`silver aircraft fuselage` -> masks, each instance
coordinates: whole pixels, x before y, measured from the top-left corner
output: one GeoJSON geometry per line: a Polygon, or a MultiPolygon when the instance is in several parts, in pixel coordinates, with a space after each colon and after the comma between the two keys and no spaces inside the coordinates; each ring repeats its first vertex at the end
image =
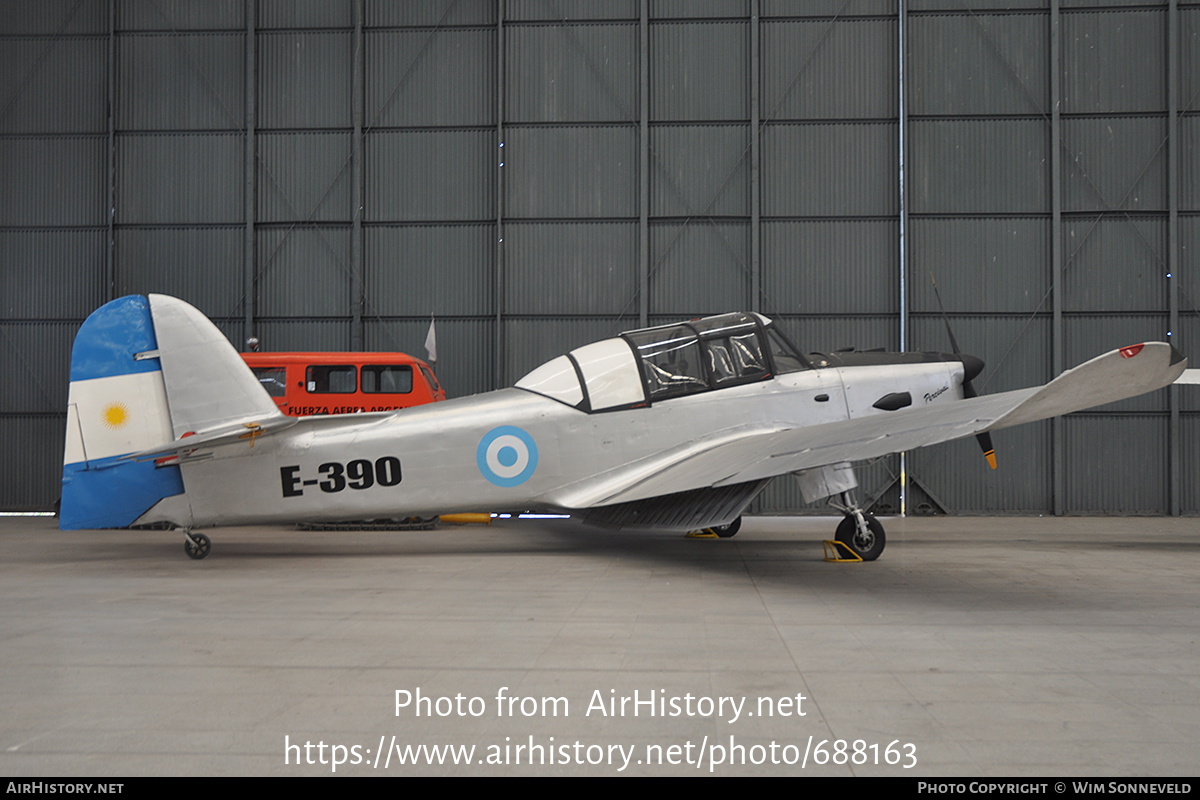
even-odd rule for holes
{"type": "Polygon", "coordinates": [[[781,374],[765,380],[660,401],[643,407],[588,413],[524,389],[511,388],[393,413],[303,418],[289,430],[179,456],[186,494],[163,500],[137,522],[167,521],[184,527],[435,515],[454,512],[586,507],[653,496],[657,491],[628,485],[630,472],[643,471],[648,481],[667,466],[693,454],[751,435],[891,413],[872,406],[887,393],[908,392],[916,408],[962,400],[963,364],[955,360],[919,364],[828,367],[781,374]],[[604,483],[606,474],[615,479],[608,497],[604,483]]]}

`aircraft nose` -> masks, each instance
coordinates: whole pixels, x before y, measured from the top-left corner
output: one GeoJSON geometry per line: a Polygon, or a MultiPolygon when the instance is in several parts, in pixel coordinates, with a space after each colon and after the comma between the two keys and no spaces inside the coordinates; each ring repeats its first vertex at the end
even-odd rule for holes
{"type": "Polygon", "coordinates": [[[958,354],[958,357],[964,366],[964,383],[970,382],[981,373],[985,365],[983,360],[975,356],[967,354],[958,354]]]}

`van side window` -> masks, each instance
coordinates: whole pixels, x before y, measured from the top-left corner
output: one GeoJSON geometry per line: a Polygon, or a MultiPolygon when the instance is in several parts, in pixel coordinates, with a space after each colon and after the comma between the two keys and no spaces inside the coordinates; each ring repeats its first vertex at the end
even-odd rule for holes
{"type": "Polygon", "coordinates": [[[357,386],[356,375],[357,371],[355,365],[340,365],[336,366],[307,366],[306,371],[306,385],[308,393],[355,393],[357,386]]]}
{"type": "Polygon", "coordinates": [[[251,368],[260,383],[270,396],[274,398],[286,396],[286,367],[259,367],[261,368],[251,368]]]}
{"type": "Polygon", "coordinates": [[[411,393],[413,388],[413,375],[411,365],[364,365],[361,369],[361,379],[362,393],[411,393]]]}

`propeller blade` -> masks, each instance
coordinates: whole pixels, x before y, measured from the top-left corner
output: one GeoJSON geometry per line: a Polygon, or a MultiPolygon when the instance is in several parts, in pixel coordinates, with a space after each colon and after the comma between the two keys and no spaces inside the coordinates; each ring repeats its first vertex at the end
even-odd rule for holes
{"type": "Polygon", "coordinates": [[[961,353],[951,328],[946,311],[943,305],[932,271],[930,275],[936,299],[940,309],[947,332],[952,348],[952,352],[956,355],[960,355],[961,353]]]}
{"type": "MultiPolygon", "coordinates": [[[[958,356],[964,367],[963,393],[966,400],[978,396],[971,381],[980,374],[984,367],[984,362],[977,357],[962,353],[955,338],[945,309],[932,272],[930,276],[938,305],[941,312],[954,355],[958,356]]],[[[983,432],[975,436],[991,469],[997,469],[997,464],[990,432],[983,432]]]]}
{"type": "Polygon", "coordinates": [[[997,469],[997,463],[991,437],[989,432],[984,432],[977,435],[976,438],[982,449],[985,457],[991,469],[997,469]]]}

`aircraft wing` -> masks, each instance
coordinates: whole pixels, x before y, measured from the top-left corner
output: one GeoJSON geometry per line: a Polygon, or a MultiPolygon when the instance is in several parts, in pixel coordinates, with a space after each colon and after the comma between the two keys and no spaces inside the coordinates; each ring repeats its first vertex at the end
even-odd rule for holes
{"type": "Polygon", "coordinates": [[[860,461],[1076,411],[1131,397],[1172,384],[1186,368],[1186,359],[1166,343],[1151,343],[1109,352],[1068,371],[1044,386],[920,408],[883,413],[816,426],[725,432],[717,441],[697,441],[684,450],[627,466],[618,474],[601,475],[561,489],[554,500],[566,508],[584,508],[651,498],[699,488],[730,486],[839,462],[860,461]]]}

